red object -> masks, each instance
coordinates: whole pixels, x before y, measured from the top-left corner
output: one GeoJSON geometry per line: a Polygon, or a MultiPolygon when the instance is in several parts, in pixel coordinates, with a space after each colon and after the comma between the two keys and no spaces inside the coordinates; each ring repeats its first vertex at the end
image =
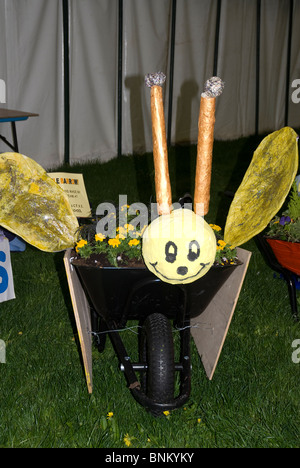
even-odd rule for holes
{"type": "Polygon", "coordinates": [[[272,249],[273,252],[280,265],[285,268],[300,276],[300,243],[295,243],[273,239],[268,239],[267,237],[267,241],[272,249]]]}

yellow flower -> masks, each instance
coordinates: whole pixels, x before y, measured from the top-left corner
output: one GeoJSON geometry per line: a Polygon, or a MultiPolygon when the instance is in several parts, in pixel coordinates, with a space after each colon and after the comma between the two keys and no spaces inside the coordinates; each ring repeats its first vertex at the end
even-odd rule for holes
{"type": "Polygon", "coordinates": [[[128,244],[128,245],[133,246],[135,246],[139,244],[141,242],[137,239],[133,239],[129,241],[128,244]]]}
{"type": "Polygon", "coordinates": [[[119,239],[115,238],[111,239],[109,239],[108,244],[114,248],[119,246],[121,242],[119,239]]]}
{"type": "Polygon", "coordinates": [[[171,413],[167,410],[162,413],[166,416],[169,416],[170,414],[171,413]]]}
{"type": "Polygon", "coordinates": [[[124,437],[123,440],[128,447],[132,445],[131,440],[133,439],[129,436],[128,432],[124,437]]]}
{"type": "Polygon", "coordinates": [[[115,230],[120,233],[115,237],[118,238],[125,239],[127,235],[127,231],[123,226],[120,226],[115,230]]]}
{"type": "Polygon", "coordinates": [[[105,238],[106,236],[101,233],[97,233],[95,236],[95,240],[98,241],[102,242],[105,238]]]}
{"type": "Polygon", "coordinates": [[[223,248],[227,245],[225,241],[221,240],[220,241],[219,239],[218,244],[221,248],[223,248]]]}
{"type": "Polygon", "coordinates": [[[75,248],[76,252],[78,252],[78,248],[79,249],[83,247],[85,246],[83,245],[87,245],[87,241],[83,239],[81,239],[77,244],[75,248]]]}
{"type": "Polygon", "coordinates": [[[108,420],[112,418],[113,416],[113,412],[108,412],[107,414],[107,418],[108,420]]]}
{"type": "Polygon", "coordinates": [[[132,230],[134,230],[134,226],[131,224],[125,224],[124,227],[126,229],[129,231],[132,230]]]}
{"type": "Polygon", "coordinates": [[[221,231],[221,227],[220,227],[217,225],[213,224],[209,224],[212,229],[216,231],[221,231]]]}

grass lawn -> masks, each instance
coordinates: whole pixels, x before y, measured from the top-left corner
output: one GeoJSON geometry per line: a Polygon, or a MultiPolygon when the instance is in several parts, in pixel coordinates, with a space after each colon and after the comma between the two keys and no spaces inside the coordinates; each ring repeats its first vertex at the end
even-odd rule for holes
{"type": "MultiPolygon", "coordinates": [[[[0,364],[0,447],[72,447],[125,448],[124,436],[132,447],[158,448],[269,447],[300,447],[299,379],[300,365],[292,361],[293,341],[300,338],[299,324],[293,320],[286,285],[265,263],[255,243],[252,239],[242,247],[252,251],[252,257],[235,312],[213,380],[208,381],[193,341],[191,341],[192,368],[192,389],[191,396],[186,406],[158,419],[147,412],[134,400],[118,367],[118,362],[110,341],[103,354],[93,349],[93,395],[88,394],[81,362],[71,302],[63,264],[63,252],[50,254],[42,252],[29,245],[24,253],[12,253],[12,261],[16,299],[0,304],[0,338],[6,343],[6,364],[0,364]]],[[[127,194],[129,204],[137,200],[148,203],[153,195],[153,165],[151,153],[140,156],[125,156],[103,164],[90,163],[56,169],[83,173],[89,199],[94,210],[100,202],[110,200],[117,203],[119,194],[127,194]]],[[[253,152],[261,138],[251,137],[229,142],[215,142],[210,211],[206,220],[224,227],[230,200],[223,192],[236,190],[251,159],[253,152]]],[[[196,147],[188,146],[171,148],[169,160],[174,201],[186,191],[193,193],[196,147]]],[[[121,334],[130,353],[136,353],[137,336],[128,329],[121,334]]]]}

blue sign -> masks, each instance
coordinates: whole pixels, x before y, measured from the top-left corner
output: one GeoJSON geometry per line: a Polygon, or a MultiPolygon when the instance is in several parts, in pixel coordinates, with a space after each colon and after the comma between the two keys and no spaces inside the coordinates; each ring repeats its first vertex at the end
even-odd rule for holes
{"type": "Polygon", "coordinates": [[[9,240],[5,237],[1,236],[0,239],[0,302],[2,302],[15,298],[13,279],[11,263],[10,252],[9,240]]]}

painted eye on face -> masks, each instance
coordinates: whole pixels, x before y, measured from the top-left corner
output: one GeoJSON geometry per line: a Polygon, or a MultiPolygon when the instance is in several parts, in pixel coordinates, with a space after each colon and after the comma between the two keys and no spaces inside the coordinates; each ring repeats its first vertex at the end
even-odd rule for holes
{"type": "Polygon", "coordinates": [[[189,261],[195,261],[200,255],[200,247],[199,243],[195,240],[192,240],[189,244],[189,252],[187,257],[189,261]]]}
{"type": "Polygon", "coordinates": [[[166,261],[170,263],[174,263],[176,261],[177,253],[177,247],[175,243],[171,241],[168,241],[165,246],[165,257],[166,261]]]}

